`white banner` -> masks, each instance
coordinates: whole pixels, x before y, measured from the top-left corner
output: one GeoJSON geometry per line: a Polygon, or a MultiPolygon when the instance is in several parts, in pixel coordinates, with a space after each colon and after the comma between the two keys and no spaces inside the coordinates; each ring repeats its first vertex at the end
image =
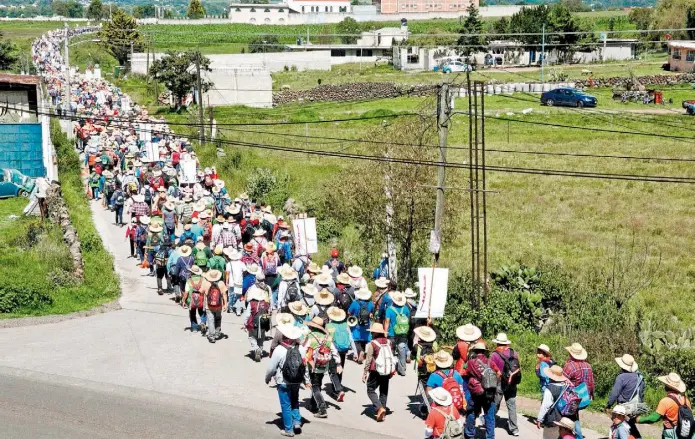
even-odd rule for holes
{"type": "Polygon", "coordinates": [[[186,160],[181,162],[180,161],[181,166],[180,183],[188,183],[193,184],[196,180],[196,160],[186,160]]]}
{"type": "Polygon", "coordinates": [[[296,255],[303,255],[314,254],[318,252],[318,244],[316,228],[316,218],[305,218],[301,219],[293,219],[292,223],[293,227],[296,251],[296,255]]]}
{"type": "Polygon", "coordinates": [[[446,268],[418,268],[419,290],[419,296],[415,318],[440,318],[444,316],[444,310],[446,305],[448,288],[448,274],[449,270],[446,268]]]}

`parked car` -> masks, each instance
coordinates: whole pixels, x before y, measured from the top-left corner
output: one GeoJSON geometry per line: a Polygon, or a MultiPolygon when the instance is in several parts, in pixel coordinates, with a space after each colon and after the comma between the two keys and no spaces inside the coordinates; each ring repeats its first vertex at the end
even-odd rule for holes
{"type": "Polygon", "coordinates": [[[442,73],[463,72],[468,72],[473,71],[472,65],[459,61],[453,61],[445,64],[442,68],[442,73]]]}
{"type": "Polygon", "coordinates": [[[24,175],[16,169],[0,169],[0,198],[18,197],[17,196],[28,198],[33,191],[36,183],[35,179],[24,175]]]}
{"type": "Polygon", "coordinates": [[[558,88],[541,94],[540,101],[542,105],[553,106],[555,105],[559,106],[588,107],[597,107],[597,100],[594,96],[588,95],[581,91],[573,88],[558,88]]]}

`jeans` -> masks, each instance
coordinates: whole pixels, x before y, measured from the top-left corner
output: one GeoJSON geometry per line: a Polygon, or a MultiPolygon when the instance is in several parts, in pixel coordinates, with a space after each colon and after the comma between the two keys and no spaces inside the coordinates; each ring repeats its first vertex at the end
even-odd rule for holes
{"type": "Polygon", "coordinates": [[[579,412],[577,415],[577,419],[575,422],[575,435],[576,439],[583,439],[583,438],[580,421],[579,418],[579,412]]]}
{"type": "Polygon", "coordinates": [[[166,266],[161,266],[157,265],[156,267],[156,271],[157,285],[158,290],[162,290],[163,288],[163,278],[166,278],[167,290],[171,289],[171,282],[167,274],[167,270],[166,266]]]}
{"type": "Polygon", "coordinates": [[[99,187],[92,187],[92,189],[93,199],[95,200],[99,199],[99,191],[100,193],[99,187]]]}
{"type": "Polygon", "coordinates": [[[507,388],[496,394],[495,400],[495,404],[498,410],[499,410],[502,398],[504,398],[506,405],[508,413],[508,427],[510,433],[519,432],[517,421],[516,402],[517,386],[513,385],[507,388]]]}
{"type": "Polygon", "coordinates": [[[293,427],[301,427],[302,424],[299,409],[299,396],[300,384],[282,384],[277,386],[278,393],[281,407],[284,430],[288,432],[293,432],[293,427]]]}
{"type": "Polygon", "coordinates": [[[144,244],[137,244],[137,251],[140,261],[141,265],[145,258],[145,253],[144,244]]]}
{"type": "Polygon", "coordinates": [[[207,335],[208,339],[213,339],[219,335],[217,334],[221,334],[222,310],[213,310],[207,309],[207,321],[209,322],[207,335]]]}
{"type": "Polygon", "coordinates": [[[327,408],[326,403],[323,397],[322,392],[324,373],[310,372],[311,384],[311,389],[312,395],[311,406],[311,410],[314,411],[318,410],[319,413],[326,413],[327,408]]]}
{"type": "Polygon", "coordinates": [[[135,257],[136,253],[135,252],[135,241],[131,239],[129,239],[130,249],[130,253],[131,257],[135,257]]]}
{"type": "Polygon", "coordinates": [[[123,221],[123,207],[122,205],[120,206],[115,206],[115,221],[117,225],[121,225],[124,224],[123,221]]]}
{"type": "Polygon", "coordinates": [[[249,335],[248,338],[250,344],[252,349],[252,351],[263,350],[263,344],[264,340],[263,338],[259,338],[254,335],[249,335]]]}
{"type": "Polygon", "coordinates": [[[367,380],[367,394],[373,405],[377,411],[382,408],[386,409],[389,386],[391,375],[383,376],[375,371],[370,371],[367,380]],[[377,395],[377,388],[379,391],[379,395],[377,395]]]}
{"type": "Polygon", "coordinates": [[[406,372],[406,366],[407,344],[407,336],[395,336],[388,338],[391,340],[394,351],[393,353],[398,358],[397,365],[397,371],[400,376],[405,376],[406,372]]]}
{"type": "Polygon", "coordinates": [[[466,419],[464,434],[465,438],[474,438],[476,435],[475,421],[478,414],[482,411],[484,415],[486,435],[486,439],[494,439],[495,435],[495,420],[496,406],[494,401],[489,400],[485,394],[480,396],[472,396],[472,408],[469,406],[466,419]]]}
{"type": "Polygon", "coordinates": [[[147,260],[149,265],[149,269],[150,273],[153,273],[154,271],[154,260],[155,252],[151,250],[150,250],[148,251],[147,252],[147,260]]]}
{"type": "Polygon", "coordinates": [[[241,294],[236,294],[233,287],[228,288],[228,308],[230,312],[233,311],[238,314],[242,313],[244,309],[244,302],[240,301],[241,294]]]}
{"type": "MultiPolygon", "coordinates": [[[[333,387],[333,392],[337,394],[343,392],[344,390],[342,386],[342,373],[338,375],[337,370],[338,365],[332,358],[329,364],[329,377],[333,387]]],[[[340,368],[344,367],[345,359],[347,352],[338,352],[341,360],[340,368]]]]}
{"type": "Polygon", "coordinates": [[[198,322],[196,316],[196,311],[199,317],[200,315],[201,324],[205,324],[207,320],[206,315],[204,309],[200,308],[189,308],[189,317],[191,325],[191,330],[195,330],[199,328],[198,322]]]}

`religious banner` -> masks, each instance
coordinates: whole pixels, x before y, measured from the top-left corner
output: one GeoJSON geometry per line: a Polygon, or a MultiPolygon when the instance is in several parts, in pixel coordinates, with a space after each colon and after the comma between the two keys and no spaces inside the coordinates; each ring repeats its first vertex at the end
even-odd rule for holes
{"type": "Polygon", "coordinates": [[[415,318],[440,318],[444,316],[444,311],[446,304],[448,288],[448,278],[449,268],[418,268],[419,290],[419,297],[415,314],[415,318]]]}
{"type": "Polygon", "coordinates": [[[297,218],[292,220],[296,251],[296,255],[306,255],[318,253],[318,242],[316,228],[316,218],[297,218]]]}

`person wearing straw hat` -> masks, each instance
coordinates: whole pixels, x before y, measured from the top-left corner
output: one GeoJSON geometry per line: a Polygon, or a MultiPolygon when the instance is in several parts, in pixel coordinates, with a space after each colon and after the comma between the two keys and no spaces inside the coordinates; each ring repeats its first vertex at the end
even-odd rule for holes
{"type": "Polygon", "coordinates": [[[161,211],[164,225],[166,229],[167,234],[173,237],[175,234],[176,227],[178,222],[176,211],[176,207],[173,201],[166,201],[163,205],[161,211]]]}
{"type": "Polygon", "coordinates": [[[227,312],[230,313],[233,311],[238,317],[242,314],[244,306],[243,302],[240,299],[243,293],[243,289],[244,265],[241,261],[241,256],[240,252],[233,248],[225,248],[223,252],[226,256],[228,260],[225,269],[227,283],[229,286],[229,295],[227,312]]]}
{"type": "Polygon", "coordinates": [[[136,258],[136,234],[138,226],[137,218],[132,217],[130,223],[126,229],[125,235],[125,239],[129,240],[130,250],[130,258],[136,258]]]}
{"type": "Polygon", "coordinates": [[[418,380],[422,383],[422,387],[424,388],[432,372],[436,371],[436,365],[433,359],[435,352],[439,351],[439,346],[436,340],[437,334],[433,328],[426,326],[421,326],[414,329],[414,339],[413,352],[414,368],[417,373],[418,380]]]}
{"type": "Polygon", "coordinates": [[[186,284],[192,273],[192,269],[195,264],[192,255],[192,250],[190,246],[186,245],[181,245],[178,251],[180,255],[176,263],[176,267],[175,271],[179,279],[179,296],[176,296],[175,300],[183,305],[184,304],[181,298],[186,289],[186,284]]]}
{"type": "MultiPolygon", "coordinates": [[[[289,313],[277,313],[275,317],[276,326],[278,325],[290,323],[302,329],[305,335],[310,332],[305,319],[308,312],[308,308],[303,302],[293,302],[288,305],[289,313]]],[[[281,337],[278,331],[276,329],[272,342],[271,340],[270,353],[272,354],[281,341],[281,337]]]]}
{"type": "MultiPolygon", "coordinates": [[[[615,404],[627,404],[632,405],[644,402],[645,381],[633,356],[628,354],[625,354],[614,359],[620,368],[620,372],[617,376],[605,407],[606,414],[611,414],[611,408],[615,404]]],[[[630,432],[636,439],[641,436],[635,425],[634,418],[629,418],[630,432]]]]}
{"type": "Polygon", "coordinates": [[[196,244],[196,236],[191,229],[193,224],[189,223],[185,223],[183,227],[184,229],[183,233],[179,236],[179,243],[182,245],[188,245],[192,247],[196,244]]]}
{"type": "Polygon", "coordinates": [[[307,388],[311,388],[311,383],[307,365],[306,349],[298,342],[302,335],[302,329],[290,324],[277,325],[277,333],[280,334],[281,340],[277,347],[272,353],[265,375],[265,381],[267,385],[274,378],[279,397],[282,414],[283,429],[281,435],[291,437],[301,432],[302,424],[302,419],[299,409],[299,396],[300,386],[303,382],[307,388]]]}
{"type": "Polygon", "coordinates": [[[315,303],[314,296],[317,294],[318,290],[313,283],[308,283],[301,287],[302,295],[302,300],[308,307],[312,307],[315,303]]]}
{"type": "Polygon", "coordinates": [[[487,353],[488,351],[485,342],[480,340],[469,347],[470,351],[466,365],[466,373],[468,377],[468,389],[470,396],[466,424],[465,437],[470,438],[474,437],[476,432],[475,421],[477,416],[483,412],[484,429],[485,427],[487,439],[494,439],[495,433],[495,418],[496,410],[495,397],[499,384],[499,380],[501,376],[501,372],[495,363],[490,360],[487,353]],[[489,374],[489,368],[497,375],[497,382],[491,387],[488,386],[484,387],[485,381],[484,376],[489,374]]]}
{"type": "Polygon", "coordinates": [[[210,283],[203,277],[203,272],[198,266],[194,265],[190,267],[190,278],[187,278],[181,305],[189,307],[189,318],[191,323],[190,332],[200,331],[203,336],[206,334],[207,330],[206,324],[207,318],[205,311],[205,294],[210,283]],[[197,312],[201,322],[199,326],[196,314],[197,312]]]}
{"type": "MultiPolygon", "coordinates": [[[[559,432],[558,425],[555,423],[563,418],[562,417],[556,403],[570,384],[568,380],[564,375],[561,367],[557,365],[552,365],[545,372],[549,380],[549,385],[544,391],[540,408],[536,420],[536,425],[538,429],[543,429],[543,439],[557,439],[559,432]]],[[[577,418],[576,415],[569,420],[568,426],[574,429],[577,418]]]]}
{"type": "MultiPolygon", "coordinates": [[[[312,396],[310,408],[316,418],[327,418],[327,406],[322,393],[323,380],[324,376],[329,370],[330,361],[334,361],[337,365],[340,360],[337,349],[330,336],[325,329],[326,320],[316,316],[306,323],[310,330],[304,342],[304,344],[307,349],[307,356],[311,381],[312,396]]],[[[338,365],[336,369],[337,374],[342,374],[342,367],[338,365]]]]}
{"type": "Polygon", "coordinates": [[[265,232],[263,228],[258,228],[253,232],[252,238],[250,242],[253,247],[253,254],[259,257],[264,250],[268,241],[265,237],[265,232]]]}
{"type": "Polygon", "coordinates": [[[374,305],[371,300],[373,294],[366,288],[361,288],[355,291],[355,299],[348,309],[347,314],[355,320],[351,330],[356,349],[355,352],[357,364],[362,364],[364,359],[366,344],[370,341],[371,337],[369,330],[374,312],[374,305]]]}
{"type": "Polygon", "coordinates": [[[406,372],[406,363],[408,336],[410,328],[410,310],[406,305],[406,298],[402,293],[395,291],[390,294],[392,303],[385,311],[385,315],[384,326],[395,349],[394,354],[398,356],[397,371],[399,375],[405,376],[406,372]]]}
{"type": "MultiPolygon", "coordinates": [[[[212,227],[212,232],[211,241],[216,245],[218,242],[218,238],[221,232],[226,221],[224,217],[220,212],[216,217],[214,223],[212,227]]],[[[224,242],[223,244],[224,247],[230,247],[228,246],[224,246],[224,242]]]]}
{"type": "Polygon", "coordinates": [[[112,194],[110,199],[110,203],[115,213],[115,224],[120,226],[124,225],[123,217],[123,213],[126,200],[126,197],[124,192],[119,185],[117,186],[112,194]]]}
{"type": "Polygon", "coordinates": [[[354,299],[354,290],[352,289],[350,276],[344,272],[337,276],[336,281],[335,298],[335,304],[345,311],[347,311],[351,304],[354,299]]]}
{"type": "Polygon", "coordinates": [[[356,352],[356,348],[353,340],[346,320],[347,314],[344,310],[335,306],[331,306],[328,310],[329,321],[326,325],[326,330],[330,336],[338,352],[340,360],[339,364],[331,360],[329,367],[329,375],[333,384],[333,390],[337,397],[337,402],[343,402],[345,394],[342,388],[342,371],[345,365],[345,361],[348,351],[356,352]],[[338,364],[341,369],[340,373],[336,372],[338,364]]]}
{"type": "Polygon", "coordinates": [[[460,437],[462,434],[464,426],[464,418],[458,409],[454,406],[452,395],[445,389],[440,387],[429,390],[428,395],[433,403],[432,408],[425,422],[425,438],[439,438],[443,436],[446,430],[448,437],[455,433],[460,437]]]}
{"type": "Polygon", "coordinates": [[[266,242],[265,249],[260,258],[260,265],[264,272],[268,285],[273,285],[278,275],[278,268],[281,266],[279,257],[276,251],[276,245],[272,242],[266,242]]]}
{"type": "MultiPolygon", "coordinates": [[[[245,295],[250,287],[256,283],[257,277],[262,271],[258,265],[254,263],[245,264],[243,281],[242,286],[242,295],[245,295]]],[[[242,261],[243,263],[243,256],[242,261]]]]}
{"type": "Polygon", "coordinates": [[[207,336],[209,342],[214,343],[225,335],[221,332],[222,318],[222,310],[227,307],[227,289],[223,279],[223,271],[216,269],[211,269],[203,275],[209,284],[205,292],[205,300],[207,320],[210,324],[208,329],[207,336]]]}
{"type": "MultiPolygon", "coordinates": [[[[578,387],[581,383],[585,383],[591,399],[593,400],[594,396],[594,380],[593,371],[590,364],[586,360],[588,355],[586,350],[578,342],[564,348],[568,351],[570,357],[563,368],[564,373],[574,387],[578,387]]],[[[575,429],[575,433],[578,439],[583,439],[581,427],[579,420],[577,418],[575,429]]]]}
{"type": "Polygon", "coordinates": [[[165,238],[158,247],[155,248],[154,259],[154,264],[157,283],[157,291],[159,295],[164,295],[163,282],[162,278],[166,278],[167,287],[167,291],[171,290],[172,282],[168,272],[167,266],[171,250],[170,245],[171,241],[165,238]]]}
{"type": "Polygon", "coordinates": [[[609,414],[612,422],[610,428],[609,439],[634,439],[642,436],[634,436],[631,432],[631,427],[627,420],[627,411],[624,405],[616,405],[609,414]]]}
{"type": "Polygon", "coordinates": [[[375,307],[376,315],[374,316],[376,321],[383,323],[385,310],[387,306],[391,304],[391,301],[388,293],[388,289],[390,282],[387,278],[381,277],[376,279],[374,283],[376,288],[373,297],[375,307]]]}
{"type": "Polygon", "coordinates": [[[219,224],[220,229],[219,233],[215,234],[214,227],[219,225],[214,225],[212,233],[214,245],[221,245],[226,248],[233,248],[238,249],[240,241],[237,240],[237,237],[232,227],[232,224],[228,222],[223,222],[220,226],[219,224]]]}
{"type": "Polygon", "coordinates": [[[315,304],[311,307],[309,315],[309,319],[312,319],[317,316],[327,321],[328,319],[327,311],[329,307],[333,305],[335,301],[335,297],[329,290],[324,288],[320,290],[315,294],[314,298],[315,304]]]}
{"type": "Polygon", "coordinates": [[[205,245],[204,241],[202,236],[197,238],[196,244],[193,248],[193,252],[192,254],[196,265],[198,265],[203,271],[207,271],[207,266],[208,262],[213,256],[212,252],[209,247],[205,245]]]}
{"type": "Polygon", "coordinates": [[[248,338],[251,345],[253,358],[255,362],[260,362],[263,355],[263,345],[266,333],[270,328],[270,293],[269,289],[265,284],[262,272],[257,272],[257,283],[248,289],[245,296],[247,305],[243,318],[245,330],[248,332],[248,338]]]}
{"type": "Polygon", "coordinates": [[[172,288],[175,298],[180,297],[180,285],[179,274],[177,270],[178,261],[180,258],[181,254],[179,250],[180,246],[174,241],[170,241],[170,247],[169,256],[167,260],[166,267],[168,278],[169,284],[172,288]]]}
{"type": "Polygon", "coordinates": [[[570,419],[563,416],[559,421],[555,421],[554,424],[558,429],[558,434],[557,439],[574,439],[576,438],[574,426],[574,422],[570,419]]]}
{"type": "Polygon", "coordinates": [[[495,397],[495,403],[498,411],[503,397],[507,408],[509,433],[513,436],[519,436],[519,430],[517,422],[516,399],[517,387],[521,380],[521,373],[519,356],[511,347],[511,342],[505,333],[500,333],[491,341],[496,344],[495,351],[490,355],[490,359],[502,373],[500,381],[501,385],[495,397]]]}
{"type": "MultiPolygon", "coordinates": [[[[288,264],[292,263],[293,259],[291,235],[289,231],[285,230],[281,230],[278,234],[278,239],[275,241],[277,246],[277,251],[281,264],[288,264]]],[[[308,258],[305,256],[301,257],[299,256],[295,259],[299,262],[299,266],[296,269],[294,264],[291,266],[299,273],[300,277],[304,275],[304,267],[308,258]]]]}
{"type": "Polygon", "coordinates": [[[148,239],[148,227],[150,223],[150,218],[147,216],[142,216],[138,218],[139,223],[136,229],[135,240],[139,258],[139,262],[140,263],[136,264],[142,268],[146,268],[146,265],[144,264],[146,255],[146,251],[145,247],[148,239]]]}
{"type": "Polygon", "coordinates": [[[365,352],[365,359],[362,380],[367,386],[367,394],[373,405],[375,412],[375,417],[377,422],[383,422],[386,415],[386,411],[390,380],[395,373],[395,362],[393,356],[393,347],[387,337],[387,333],[381,323],[375,322],[371,324],[369,331],[372,335],[372,339],[367,345],[365,352]]]}
{"type": "Polygon", "coordinates": [[[542,397],[545,390],[549,384],[549,380],[545,372],[548,368],[554,365],[555,363],[552,358],[552,353],[551,355],[550,348],[545,344],[540,344],[536,349],[537,364],[535,370],[539,381],[541,396],[542,397]]]}
{"type": "MultiPolygon", "coordinates": [[[[650,424],[662,421],[663,423],[662,439],[677,439],[678,437],[676,430],[679,424],[679,415],[681,408],[686,407],[691,410],[691,403],[689,399],[685,394],[687,387],[681,378],[677,373],[672,372],[667,375],[658,377],[658,380],[663,383],[667,395],[661,399],[655,411],[648,415],[642,415],[637,417],[636,422],[639,424],[650,424]]],[[[690,432],[692,433],[692,423],[690,432]]]]}
{"type": "Polygon", "coordinates": [[[457,327],[455,332],[458,340],[457,343],[452,351],[452,355],[455,361],[455,368],[462,376],[466,376],[465,366],[469,355],[470,346],[481,339],[482,333],[478,327],[470,323],[457,327]]]}
{"type": "Polygon", "coordinates": [[[362,288],[368,288],[368,284],[366,280],[363,276],[363,272],[362,268],[356,265],[353,265],[348,268],[347,273],[350,277],[351,283],[355,290],[358,290],[362,288]]]}
{"type": "Polygon", "coordinates": [[[200,221],[202,221],[197,217],[193,217],[191,220],[191,226],[190,231],[194,234],[195,238],[195,242],[198,242],[200,238],[203,238],[204,229],[201,225],[200,221]]]}
{"type": "MultiPolygon", "coordinates": [[[[280,281],[276,291],[276,296],[274,302],[274,308],[279,309],[284,312],[287,312],[287,305],[291,302],[299,301],[303,300],[300,285],[297,277],[297,273],[288,265],[286,264],[279,268],[280,281]]],[[[275,263],[279,261],[279,259],[275,259],[275,263]]],[[[276,253],[274,257],[278,257],[276,253]]]]}
{"type": "Polygon", "coordinates": [[[208,260],[207,265],[208,270],[217,270],[224,274],[226,268],[227,262],[223,255],[224,249],[222,245],[216,245],[213,251],[213,256],[208,260]]]}

